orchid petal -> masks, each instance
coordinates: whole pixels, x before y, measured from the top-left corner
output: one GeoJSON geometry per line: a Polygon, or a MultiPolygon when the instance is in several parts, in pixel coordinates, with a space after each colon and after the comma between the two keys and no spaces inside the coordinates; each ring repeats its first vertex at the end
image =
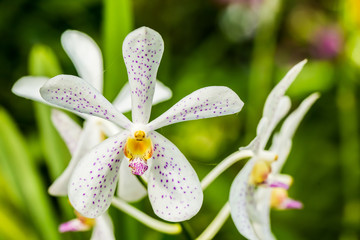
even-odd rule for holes
{"type": "Polygon", "coordinates": [[[74,154],[79,141],[82,129],[79,125],[66,114],[61,111],[53,109],[51,113],[51,118],[54,125],[57,130],[64,141],[72,156],[74,154]]]}
{"type": "Polygon", "coordinates": [[[49,80],[48,80],[40,90],[41,96],[47,101],[51,103],[62,107],[74,112],[86,113],[92,116],[97,116],[101,118],[106,119],[124,128],[130,127],[131,123],[124,115],[120,113],[113,107],[111,103],[106,100],[101,93],[100,93],[87,82],[82,79],[75,76],[67,75],[59,75],[49,80]]]}
{"type": "Polygon", "coordinates": [[[203,195],[198,177],[190,164],[177,147],[159,133],[153,132],[150,134],[154,145],[154,151],[150,171],[149,169],[148,189],[148,193],[150,201],[156,215],[163,219],[173,222],[178,222],[187,220],[191,218],[200,210],[203,200],[203,195]]]}
{"type": "Polygon", "coordinates": [[[74,170],[69,183],[69,199],[73,207],[82,215],[89,218],[94,218],[99,216],[107,210],[113,197],[118,179],[120,163],[124,156],[123,149],[126,139],[129,135],[129,131],[124,131],[113,137],[109,138],[98,145],[94,148],[86,155],[81,159],[74,170]]]}
{"type": "Polygon", "coordinates": [[[80,220],[76,218],[76,219],[71,220],[67,222],[63,223],[59,226],[59,232],[63,233],[64,232],[73,232],[82,231],[86,231],[90,230],[91,227],[89,225],[85,224],[80,220]]]}
{"type": "Polygon", "coordinates": [[[100,49],[93,39],[92,39],[87,35],[81,32],[73,30],[67,30],[62,34],[61,38],[61,42],[64,49],[72,61],[75,66],[77,71],[81,78],[87,81],[95,88],[100,92],[102,92],[103,84],[103,63],[100,49]]]}
{"type": "Polygon", "coordinates": [[[273,140],[273,144],[270,149],[272,151],[277,153],[279,157],[277,161],[272,164],[273,172],[278,173],[276,172],[281,172],[280,171],[287,158],[291,148],[293,136],[301,121],[310,108],[315,102],[319,97],[319,93],[314,93],[305,99],[295,111],[287,117],[283,124],[279,134],[275,135],[273,140]]]}
{"type": "Polygon", "coordinates": [[[73,155],[67,167],[63,172],[53,183],[49,188],[49,193],[54,196],[66,196],[68,193],[68,186],[70,178],[75,168],[82,157],[91,150],[91,149],[102,141],[104,137],[100,128],[96,125],[99,125],[95,119],[90,119],[86,121],[82,132],[78,142],[76,150],[73,155]]]}
{"type": "Polygon", "coordinates": [[[134,202],[138,201],[144,197],[146,196],[147,192],[145,188],[140,182],[135,175],[133,175],[131,170],[133,170],[128,166],[130,162],[126,159],[124,159],[121,164],[120,169],[120,176],[117,194],[118,196],[128,202],[134,202]]]}
{"type": "Polygon", "coordinates": [[[94,227],[92,235],[90,239],[91,240],[105,240],[103,239],[110,240],[115,240],[113,225],[112,221],[109,215],[106,212],[97,218],[96,219],[96,223],[94,227]]]}
{"type": "Polygon", "coordinates": [[[256,189],[254,196],[253,196],[257,204],[256,205],[256,213],[255,211],[256,217],[256,221],[253,220],[253,227],[259,239],[273,240],[275,238],[272,233],[271,229],[270,218],[270,200],[272,188],[261,188],[263,187],[256,189]]]}
{"type": "MultiPolygon", "coordinates": [[[[113,104],[117,109],[118,111],[123,113],[131,110],[131,97],[130,92],[131,92],[129,84],[125,84],[118,95],[113,102],[113,104]]],[[[158,80],[156,83],[154,95],[152,104],[154,105],[161,102],[165,101],[171,98],[172,96],[172,91],[162,83],[158,80]]]]}
{"type": "Polygon", "coordinates": [[[179,122],[221,116],[235,113],[239,112],[242,108],[244,104],[237,95],[237,94],[230,89],[226,87],[216,86],[206,87],[198,90],[185,97],[163,114],[154,120],[148,125],[150,129],[154,130],[165,126],[179,122]]]}
{"type": "Polygon", "coordinates": [[[156,76],[164,48],[164,44],[162,38],[158,32],[146,27],[142,27],[135,30],[126,37],[123,43],[123,54],[128,73],[129,81],[131,90],[132,106],[132,119],[134,123],[139,123],[144,124],[148,123],[150,115],[156,80],[156,76]]]}
{"type": "Polygon", "coordinates": [[[49,78],[45,77],[26,76],[21,78],[14,84],[12,88],[12,92],[16,95],[22,97],[49,105],[49,103],[44,100],[41,96],[39,91],[40,89],[45,83],[49,78]]]}
{"type": "Polygon", "coordinates": [[[265,103],[263,112],[263,116],[272,119],[280,100],[295,79],[302,69],[305,64],[306,64],[307,60],[305,59],[299,63],[294,66],[285,76],[273,89],[268,96],[265,103]]]}
{"type": "Polygon", "coordinates": [[[248,211],[249,206],[248,205],[248,194],[249,188],[253,187],[247,183],[250,176],[251,172],[256,161],[256,158],[251,158],[246,164],[236,177],[231,186],[230,193],[229,201],[231,209],[231,215],[234,223],[239,232],[247,239],[258,239],[258,238],[253,228],[248,211]]]}

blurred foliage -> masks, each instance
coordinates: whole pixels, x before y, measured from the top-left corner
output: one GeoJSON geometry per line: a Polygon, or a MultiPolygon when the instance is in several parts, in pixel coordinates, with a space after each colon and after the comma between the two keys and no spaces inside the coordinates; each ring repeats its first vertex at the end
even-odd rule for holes
{"type": "MultiPolygon", "coordinates": [[[[121,53],[122,39],[132,29],[145,25],[154,29],[162,35],[165,43],[165,52],[159,69],[158,78],[173,90],[173,99],[154,107],[151,118],[155,118],[184,96],[201,87],[212,85],[225,85],[236,91],[245,103],[244,109],[238,115],[177,124],[159,130],[176,144],[193,165],[200,179],[226,156],[247,144],[255,135],[255,127],[261,115],[264,100],[271,89],[294,64],[305,58],[310,60],[288,93],[292,97],[294,109],[304,97],[317,90],[322,95],[302,123],[295,137],[292,151],[283,171],[294,176],[295,182],[290,191],[291,196],[302,201],[305,207],[302,211],[272,212],[272,226],[277,239],[340,239],[345,240],[360,239],[360,155],[359,142],[360,17],[360,4],[358,0],[299,1],[241,0],[162,1],[68,0],[0,1],[0,82],[0,184],[0,239],[89,239],[89,233],[57,233],[57,225],[75,216],[65,199],[56,199],[48,196],[46,189],[65,167],[70,158],[69,153],[49,122],[49,108],[15,96],[10,90],[15,81],[25,75],[43,75],[51,77],[60,73],[76,74],[74,67],[60,46],[60,34],[69,28],[86,32],[100,45],[104,55],[105,93],[110,99],[115,95],[117,86],[121,87],[125,82],[124,69],[121,53]]],[[[205,192],[204,204],[199,214],[188,222],[196,233],[201,233],[227,200],[231,183],[244,163],[240,162],[231,168],[211,185],[205,192]]],[[[184,239],[184,236],[168,236],[151,230],[115,209],[111,209],[117,239],[184,239]]],[[[215,239],[228,239],[241,238],[230,218],[215,239]]],[[[134,204],[154,216],[148,199],[134,204]]]]}

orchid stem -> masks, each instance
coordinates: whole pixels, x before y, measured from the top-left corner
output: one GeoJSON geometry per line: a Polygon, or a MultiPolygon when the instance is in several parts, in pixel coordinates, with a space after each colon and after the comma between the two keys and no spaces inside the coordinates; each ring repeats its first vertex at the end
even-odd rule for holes
{"type": "Polygon", "coordinates": [[[171,234],[173,235],[178,234],[182,232],[182,228],[180,224],[172,224],[163,222],[153,218],[122,200],[116,197],[114,197],[111,204],[127,214],[131,216],[135,219],[147,226],[153,229],[167,234],[171,234]]]}
{"type": "Polygon", "coordinates": [[[223,207],[215,218],[210,224],[197,239],[198,240],[204,240],[213,239],[214,237],[219,231],[226,221],[230,215],[230,206],[228,201],[223,207]]]}
{"type": "Polygon", "coordinates": [[[195,239],[195,235],[192,229],[188,223],[186,222],[181,222],[178,224],[180,224],[183,230],[183,232],[186,238],[190,240],[195,239]]]}
{"type": "Polygon", "coordinates": [[[243,159],[252,157],[254,153],[250,150],[242,150],[236,152],[232,154],[227,157],[211,171],[205,176],[201,182],[201,186],[204,191],[221,173],[222,173],[232,165],[238,161],[243,159]]]}

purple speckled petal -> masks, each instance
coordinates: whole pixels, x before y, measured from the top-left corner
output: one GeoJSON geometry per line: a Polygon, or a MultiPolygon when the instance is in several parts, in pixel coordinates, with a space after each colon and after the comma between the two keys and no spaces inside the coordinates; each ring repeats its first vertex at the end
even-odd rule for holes
{"type": "Polygon", "coordinates": [[[126,201],[131,202],[139,201],[141,199],[146,196],[147,192],[145,188],[139,181],[136,176],[135,177],[132,173],[131,174],[132,170],[128,165],[129,165],[129,161],[126,157],[122,162],[120,168],[120,175],[118,189],[117,194],[118,196],[126,201]]]}
{"type": "Polygon", "coordinates": [[[53,109],[51,115],[51,119],[55,127],[60,135],[64,141],[72,156],[74,154],[79,141],[82,129],[81,128],[77,123],[66,114],[61,111],[53,109]]]}
{"type": "Polygon", "coordinates": [[[21,78],[14,84],[12,88],[12,92],[18,96],[22,97],[49,105],[49,103],[44,100],[41,96],[39,91],[41,87],[50,78],[44,77],[25,76],[21,78]]]}
{"type": "Polygon", "coordinates": [[[109,215],[106,212],[103,214],[97,218],[96,217],[96,221],[91,238],[89,239],[92,240],[115,240],[113,225],[112,221],[109,215]]]}
{"type": "Polygon", "coordinates": [[[132,121],[135,123],[140,123],[144,124],[148,123],[150,115],[156,80],[156,76],[164,48],[164,43],[159,33],[147,27],[141,27],[130,33],[125,39],[123,45],[123,55],[128,74],[131,91],[132,103],[132,121]]]}
{"type": "Polygon", "coordinates": [[[105,99],[101,93],[100,93],[87,82],[82,79],[75,76],[67,75],[59,75],[48,80],[40,90],[41,96],[47,101],[51,103],[62,107],[74,112],[86,113],[92,116],[97,116],[101,118],[106,119],[124,128],[129,128],[132,124],[124,115],[118,112],[112,104],[105,99]]]}
{"type": "Polygon", "coordinates": [[[94,218],[99,216],[107,210],[111,203],[115,191],[119,173],[120,163],[123,158],[123,148],[127,138],[131,134],[127,131],[123,131],[123,132],[113,137],[109,138],[95,147],[86,155],[82,158],[76,167],[71,177],[69,184],[69,199],[74,208],[82,215],[89,218],[94,218]]]}
{"type": "Polygon", "coordinates": [[[100,49],[94,41],[87,35],[81,32],[73,30],[67,30],[62,34],[61,38],[61,42],[65,51],[71,59],[75,66],[80,77],[87,81],[100,92],[102,92],[103,84],[103,63],[100,49]]]}
{"type": "MultiPolygon", "coordinates": [[[[101,130],[98,125],[97,119],[92,118],[86,121],[82,132],[78,141],[76,151],[72,155],[70,162],[67,167],[63,172],[54,182],[49,188],[49,194],[56,196],[68,196],[68,185],[72,174],[76,166],[82,157],[86,154],[95,146],[100,143],[103,139],[103,134],[101,130]]],[[[73,130],[69,129],[68,131],[70,132],[73,130]]]]}
{"type": "Polygon", "coordinates": [[[63,223],[59,226],[59,232],[63,233],[66,232],[71,232],[86,231],[90,230],[91,227],[90,226],[85,224],[78,219],[76,218],[77,219],[73,219],[67,222],[63,223]]]}
{"type": "Polygon", "coordinates": [[[211,87],[206,87],[198,90],[185,97],[163,114],[148,124],[149,129],[153,130],[172,124],[179,122],[214,117],[227,115],[236,113],[240,111],[244,104],[240,99],[237,94],[227,87],[217,86],[213,86],[211,87]]]}
{"type": "Polygon", "coordinates": [[[229,201],[231,209],[231,215],[234,223],[238,230],[245,238],[250,239],[258,239],[251,222],[250,217],[248,211],[249,206],[248,205],[248,197],[249,187],[248,180],[252,170],[255,162],[256,162],[256,158],[251,158],[246,164],[240,172],[236,177],[231,186],[230,193],[229,201]]]}
{"type": "Polygon", "coordinates": [[[150,135],[154,145],[154,152],[151,161],[148,180],[148,193],[151,204],[156,215],[163,219],[173,222],[179,222],[187,220],[193,217],[200,210],[203,200],[203,194],[201,189],[200,182],[193,168],[177,147],[159,133],[153,132],[150,135]]]}
{"type": "MultiPolygon", "coordinates": [[[[130,92],[131,92],[129,84],[126,84],[121,90],[120,92],[113,102],[113,104],[116,108],[119,111],[123,113],[131,110],[131,97],[130,92]]],[[[160,81],[156,81],[155,91],[154,93],[153,102],[152,104],[154,105],[161,102],[165,101],[171,98],[172,94],[172,91],[162,83],[160,81]]]]}

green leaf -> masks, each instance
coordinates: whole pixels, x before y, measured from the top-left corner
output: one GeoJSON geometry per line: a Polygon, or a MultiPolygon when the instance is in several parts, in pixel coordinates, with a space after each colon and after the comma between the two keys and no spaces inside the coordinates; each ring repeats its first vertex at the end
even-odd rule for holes
{"type": "Polygon", "coordinates": [[[10,170],[16,180],[27,208],[29,217],[38,230],[41,235],[44,239],[60,239],[57,229],[57,225],[54,214],[51,208],[49,197],[40,177],[41,175],[34,164],[34,160],[31,157],[25,141],[14,122],[3,108],[0,108],[0,148],[5,161],[9,164],[10,170]]]}
{"type": "MultiPolygon", "coordinates": [[[[34,105],[35,112],[40,138],[41,146],[45,161],[50,173],[51,180],[55,180],[63,171],[71,159],[68,149],[53,125],[51,119],[51,107],[44,105],[45,104],[35,102],[34,105]]],[[[31,75],[36,75],[52,77],[61,73],[61,70],[59,64],[55,55],[49,47],[41,45],[38,45],[33,47],[29,57],[29,71],[31,75]]],[[[73,216],[72,210],[67,202],[67,199],[59,199],[63,215],[67,218],[73,216]]]]}

